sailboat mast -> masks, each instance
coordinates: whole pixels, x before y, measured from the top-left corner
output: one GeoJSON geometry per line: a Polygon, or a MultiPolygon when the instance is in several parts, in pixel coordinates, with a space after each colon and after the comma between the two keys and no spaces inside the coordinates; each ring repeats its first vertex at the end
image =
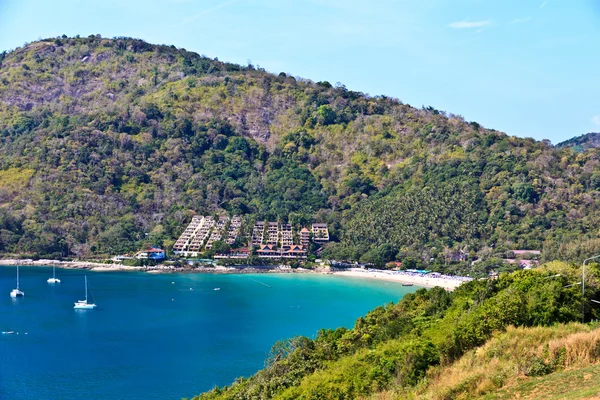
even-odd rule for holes
{"type": "Polygon", "coordinates": [[[55,279],[55,266],[53,266],[53,279],[55,279]]]}
{"type": "Polygon", "coordinates": [[[85,276],[85,294],[86,298],[85,296],[86,304],[88,299],[87,286],[87,276],[85,276]]]}
{"type": "Polygon", "coordinates": [[[19,267],[17,264],[17,290],[19,290],[19,267]]]}

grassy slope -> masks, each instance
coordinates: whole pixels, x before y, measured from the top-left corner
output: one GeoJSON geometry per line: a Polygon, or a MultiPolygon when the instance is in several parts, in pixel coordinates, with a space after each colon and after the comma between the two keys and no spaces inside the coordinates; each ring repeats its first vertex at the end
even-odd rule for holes
{"type": "MultiPolygon", "coordinates": [[[[480,397],[494,399],[516,398],[522,396],[526,398],[539,398],[541,393],[558,398],[576,389],[585,389],[576,385],[575,380],[585,381],[586,369],[595,370],[600,358],[600,330],[584,325],[575,323],[548,327],[520,328],[509,327],[506,332],[496,334],[484,345],[468,352],[462,358],[451,365],[430,370],[427,380],[416,390],[406,392],[404,396],[416,399],[463,399],[480,397]],[[573,378],[577,378],[567,385],[563,383],[573,378]]],[[[597,383],[587,382],[587,390],[581,390],[581,394],[572,394],[573,398],[580,398],[599,387],[597,383]]]]}
{"type": "Polygon", "coordinates": [[[531,400],[542,398],[546,400],[555,400],[596,399],[600,398],[600,383],[597,378],[600,373],[600,365],[594,365],[592,366],[558,372],[546,376],[527,379],[517,383],[513,386],[501,389],[494,393],[490,393],[482,398],[492,400],[524,399],[531,400]]]}

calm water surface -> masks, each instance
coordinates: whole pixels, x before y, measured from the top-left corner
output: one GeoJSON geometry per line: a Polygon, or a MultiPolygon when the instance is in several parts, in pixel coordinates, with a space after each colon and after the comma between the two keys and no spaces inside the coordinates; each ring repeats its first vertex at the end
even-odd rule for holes
{"type": "Polygon", "coordinates": [[[398,300],[405,294],[417,289],[398,284],[319,275],[229,275],[173,274],[157,275],[117,272],[97,273],[87,272],[90,291],[99,307],[94,310],[73,310],[73,302],[84,298],[84,271],[56,269],[62,284],[50,285],[46,281],[52,274],[52,268],[20,267],[21,285],[26,297],[14,300],[8,295],[16,284],[16,267],[0,267],[0,331],[14,331],[20,334],[0,335],[0,399],[59,399],[72,400],[154,399],[173,400],[196,395],[215,386],[229,384],[238,376],[249,376],[262,367],[267,352],[275,341],[297,335],[313,337],[320,328],[352,327],[355,319],[379,305],[398,300]]]}

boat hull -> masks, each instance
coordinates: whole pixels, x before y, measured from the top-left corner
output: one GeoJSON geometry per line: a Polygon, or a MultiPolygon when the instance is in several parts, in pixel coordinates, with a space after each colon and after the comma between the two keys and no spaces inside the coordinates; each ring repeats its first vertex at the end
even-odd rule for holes
{"type": "Polygon", "coordinates": [[[17,289],[13,289],[10,294],[11,297],[14,298],[20,297],[24,297],[24,292],[21,291],[17,289]]]}
{"type": "Polygon", "coordinates": [[[83,302],[77,302],[75,303],[74,304],[74,309],[93,309],[97,306],[95,304],[83,302]]]}
{"type": "Polygon", "coordinates": [[[47,282],[52,284],[56,283],[60,283],[61,282],[60,279],[56,278],[49,278],[47,281],[47,282]]]}

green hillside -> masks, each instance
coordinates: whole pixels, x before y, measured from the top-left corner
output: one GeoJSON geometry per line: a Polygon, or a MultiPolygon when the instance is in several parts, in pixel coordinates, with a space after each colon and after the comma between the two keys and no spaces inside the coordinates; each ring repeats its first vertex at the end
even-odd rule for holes
{"type": "MultiPolygon", "coordinates": [[[[239,378],[229,387],[215,389],[199,396],[195,400],[256,399],[302,399],[306,400],[371,399],[465,399],[486,396],[493,398],[509,398],[517,393],[531,393],[532,385],[544,385],[532,378],[560,374],[566,378],[574,369],[590,367],[600,362],[600,332],[596,324],[586,325],[569,323],[581,319],[581,287],[569,284],[580,278],[581,270],[563,263],[553,262],[537,269],[501,275],[499,279],[472,281],[449,293],[440,288],[422,289],[406,296],[398,303],[378,308],[357,320],[353,329],[320,330],[314,340],[302,337],[276,343],[269,354],[263,370],[248,378],[239,378]]],[[[598,318],[600,311],[590,300],[600,297],[598,281],[600,271],[597,264],[588,269],[590,278],[586,283],[586,321],[598,318]]],[[[554,387],[557,394],[562,388],[554,387]]]]}
{"type": "Polygon", "coordinates": [[[545,259],[578,259],[600,247],[598,236],[600,172],[598,149],[578,153],[568,148],[556,149],[545,142],[512,137],[431,107],[416,108],[385,96],[371,96],[325,82],[314,82],[284,73],[272,74],[251,65],[241,66],[212,59],[172,46],[154,45],[130,38],[105,39],[94,36],[87,38],[54,38],[35,42],[0,56],[0,252],[49,256],[91,256],[135,250],[145,241],[169,248],[194,214],[235,214],[300,223],[327,222],[336,242],[326,250],[331,257],[376,262],[411,257],[418,262],[443,262],[449,252],[461,249],[471,258],[497,255],[508,249],[543,249],[545,259]]]}
{"type": "Polygon", "coordinates": [[[570,147],[577,151],[584,151],[590,148],[596,148],[600,146],[600,133],[596,132],[586,134],[572,138],[557,144],[556,147],[561,148],[570,147]]]}

